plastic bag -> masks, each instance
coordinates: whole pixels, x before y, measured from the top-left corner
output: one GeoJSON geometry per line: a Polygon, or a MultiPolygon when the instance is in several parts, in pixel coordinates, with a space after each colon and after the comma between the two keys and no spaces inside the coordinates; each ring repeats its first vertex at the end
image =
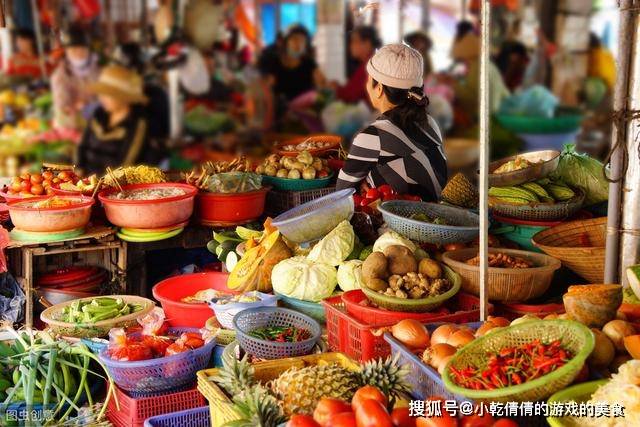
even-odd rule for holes
{"type": "Polygon", "coordinates": [[[535,85],[525,90],[512,95],[504,99],[501,104],[499,114],[509,115],[552,118],[559,103],[558,98],[545,87],[539,85],[535,85]]]}
{"type": "Polygon", "coordinates": [[[603,165],[600,161],[585,154],[576,153],[574,144],[567,144],[562,152],[557,169],[551,176],[562,181],[569,186],[580,188],[585,192],[585,199],[584,206],[589,206],[603,202],[608,200],[608,182],[604,176],[603,165]]]}
{"type": "Polygon", "coordinates": [[[24,312],[23,308],[25,304],[26,300],[24,292],[14,277],[9,272],[2,272],[0,278],[0,321],[4,321],[12,323],[17,323],[23,321],[24,312]]]}
{"type": "Polygon", "coordinates": [[[259,190],[262,188],[262,176],[254,173],[238,172],[227,172],[213,175],[207,184],[208,188],[208,191],[216,193],[241,193],[259,190]]]}

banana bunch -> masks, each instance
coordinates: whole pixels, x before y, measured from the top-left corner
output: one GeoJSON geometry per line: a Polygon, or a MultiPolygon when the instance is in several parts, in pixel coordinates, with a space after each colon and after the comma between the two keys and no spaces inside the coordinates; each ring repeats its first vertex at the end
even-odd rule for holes
{"type": "Polygon", "coordinates": [[[552,181],[545,178],[534,182],[525,183],[517,186],[499,187],[491,187],[489,190],[489,195],[499,201],[515,204],[546,203],[555,203],[569,200],[575,197],[575,192],[565,184],[560,181],[552,181]]]}
{"type": "Polygon", "coordinates": [[[240,243],[250,240],[259,239],[264,235],[262,231],[253,230],[239,225],[235,230],[217,232],[213,231],[213,240],[209,241],[206,248],[213,254],[215,254],[218,259],[225,264],[227,271],[232,271],[241,256],[237,253],[236,249],[240,243]]]}

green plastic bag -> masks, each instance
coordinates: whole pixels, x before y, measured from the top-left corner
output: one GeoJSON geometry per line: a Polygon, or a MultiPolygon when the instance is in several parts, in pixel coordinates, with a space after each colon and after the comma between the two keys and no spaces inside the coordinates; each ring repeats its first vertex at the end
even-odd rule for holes
{"type": "Polygon", "coordinates": [[[552,174],[553,178],[558,179],[570,186],[582,189],[585,193],[585,199],[584,206],[591,206],[608,200],[608,196],[609,192],[608,188],[609,184],[605,177],[604,172],[603,164],[599,161],[585,154],[576,153],[574,144],[567,144],[561,154],[558,166],[555,172],[552,174]]]}

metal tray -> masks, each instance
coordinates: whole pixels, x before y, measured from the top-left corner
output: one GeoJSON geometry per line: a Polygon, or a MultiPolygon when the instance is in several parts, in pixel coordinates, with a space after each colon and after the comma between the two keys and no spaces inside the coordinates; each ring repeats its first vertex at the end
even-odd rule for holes
{"type": "Polygon", "coordinates": [[[544,150],[521,154],[501,159],[490,163],[489,168],[489,187],[495,187],[512,186],[521,184],[546,177],[557,168],[560,157],[560,152],[556,150],[544,150]],[[535,164],[527,168],[511,172],[499,174],[492,173],[504,164],[516,158],[520,157],[534,163],[543,160],[543,162],[535,164]]]}

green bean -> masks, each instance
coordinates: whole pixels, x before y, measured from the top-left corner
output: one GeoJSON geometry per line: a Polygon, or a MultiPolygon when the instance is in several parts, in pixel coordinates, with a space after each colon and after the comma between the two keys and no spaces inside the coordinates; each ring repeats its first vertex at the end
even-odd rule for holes
{"type": "MultiPolygon", "coordinates": [[[[75,395],[73,401],[75,403],[78,401],[84,389],[84,385],[86,382],[86,378],[90,359],[85,355],[84,358],[83,369],[81,370],[80,383],[78,387],[75,395]]],[[[62,415],[61,419],[63,420],[67,418],[71,412],[72,408],[70,406],[69,409],[62,415]]]]}

